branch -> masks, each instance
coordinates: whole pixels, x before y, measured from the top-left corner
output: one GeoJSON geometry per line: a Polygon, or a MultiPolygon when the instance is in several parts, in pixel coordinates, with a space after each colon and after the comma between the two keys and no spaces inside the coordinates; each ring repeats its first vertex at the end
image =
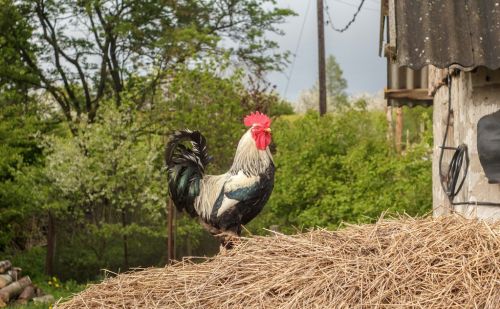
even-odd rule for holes
{"type": "Polygon", "coordinates": [[[36,11],[42,27],[43,32],[43,36],[48,43],[52,46],[54,52],[55,64],[57,70],[63,81],[65,89],[74,106],[76,107],[78,116],[82,113],[78,101],[73,91],[69,82],[66,74],[64,71],[60,62],[60,49],[57,43],[57,39],[53,27],[48,20],[44,13],[43,1],[36,3],[36,11]],[[48,31],[50,30],[50,37],[48,31]]]}
{"type": "Polygon", "coordinates": [[[109,47],[106,51],[106,60],[113,82],[113,87],[115,91],[115,100],[118,107],[121,103],[121,98],[120,94],[123,88],[123,87],[119,73],[119,65],[116,56],[116,36],[113,35],[112,30],[112,26],[105,21],[104,17],[100,8],[97,4],[94,4],[94,8],[105,33],[107,41],[109,41],[109,47]]]}

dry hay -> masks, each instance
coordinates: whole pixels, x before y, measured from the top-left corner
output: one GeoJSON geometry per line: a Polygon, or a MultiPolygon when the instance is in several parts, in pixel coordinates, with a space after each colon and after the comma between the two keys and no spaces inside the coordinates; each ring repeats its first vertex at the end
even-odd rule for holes
{"type": "Polygon", "coordinates": [[[151,268],[119,275],[89,287],[66,302],[59,304],[56,308],[110,308],[129,307],[152,308],[350,308],[395,307],[432,308],[500,308],[500,222],[488,224],[482,221],[465,219],[458,217],[445,217],[437,219],[417,219],[405,218],[392,221],[382,221],[372,225],[351,226],[335,232],[317,230],[293,236],[277,235],[273,237],[254,237],[244,240],[232,250],[224,252],[199,264],[187,259],[165,268],[151,268]]]}

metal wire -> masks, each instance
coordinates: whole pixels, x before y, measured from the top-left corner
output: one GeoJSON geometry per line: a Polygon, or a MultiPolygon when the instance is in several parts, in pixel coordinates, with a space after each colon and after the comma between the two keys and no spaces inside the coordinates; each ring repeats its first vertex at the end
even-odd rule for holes
{"type": "Polygon", "coordinates": [[[299,36],[293,57],[290,72],[288,75],[285,74],[286,78],[287,77],[287,81],[283,97],[286,98],[291,78],[292,78],[294,70],[296,60],[299,47],[300,47],[304,28],[305,26],[308,15],[312,1],[313,0],[309,1],[308,2],[308,3],[304,17],[300,32],[299,31],[299,36]]]}
{"type": "Polygon", "coordinates": [[[325,11],[327,15],[327,20],[328,18],[327,25],[328,25],[335,31],[339,32],[340,33],[344,32],[349,29],[349,28],[355,21],[363,6],[365,2],[365,0],[361,0],[361,1],[358,7],[351,20],[342,28],[336,28],[333,23],[333,21],[328,9],[328,5],[325,6],[325,11]]]}

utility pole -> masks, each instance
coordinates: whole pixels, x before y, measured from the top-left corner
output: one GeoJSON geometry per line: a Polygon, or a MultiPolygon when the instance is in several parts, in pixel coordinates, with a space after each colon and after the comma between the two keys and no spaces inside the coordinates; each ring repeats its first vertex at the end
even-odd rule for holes
{"type": "Polygon", "coordinates": [[[324,29],[324,17],[323,0],[317,0],[317,14],[318,36],[318,54],[319,76],[319,108],[320,116],[324,115],[327,109],[326,100],[326,86],[325,63],[325,52],[324,29]]]}

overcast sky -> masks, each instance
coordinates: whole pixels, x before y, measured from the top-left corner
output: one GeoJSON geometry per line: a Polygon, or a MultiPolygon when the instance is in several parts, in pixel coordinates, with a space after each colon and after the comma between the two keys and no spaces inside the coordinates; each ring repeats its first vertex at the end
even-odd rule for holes
{"type": "MultiPolygon", "coordinates": [[[[378,56],[379,27],[380,11],[380,0],[365,0],[365,3],[354,24],[344,33],[337,33],[327,26],[325,26],[326,55],[333,54],[340,65],[348,82],[348,94],[368,93],[376,93],[384,88],[386,80],[386,65],[385,58],[378,56]]],[[[294,68],[290,79],[286,96],[290,101],[296,101],[301,91],[310,87],[316,82],[318,73],[316,0],[278,0],[278,6],[294,10],[299,15],[287,19],[286,23],[281,26],[286,35],[275,38],[282,50],[289,50],[293,54],[296,50],[302,25],[305,21],[302,37],[297,51],[294,68]],[[307,6],[310,7],[306,17],[307,6]]],[[[343,27],[353,16],[361,0],[323,0],[328,8],[334,24],[338,28],[343,27]]],[[[287,79],[284,73],[273,73],[268,76],[272,83],[277,85],[277,91],[284,97],[287,79]]],[[[291,69],[290,64],[285,73],[290,75],[291,69]]],[[[325,13],[325,22],[327,17],[325,13]]]]}

